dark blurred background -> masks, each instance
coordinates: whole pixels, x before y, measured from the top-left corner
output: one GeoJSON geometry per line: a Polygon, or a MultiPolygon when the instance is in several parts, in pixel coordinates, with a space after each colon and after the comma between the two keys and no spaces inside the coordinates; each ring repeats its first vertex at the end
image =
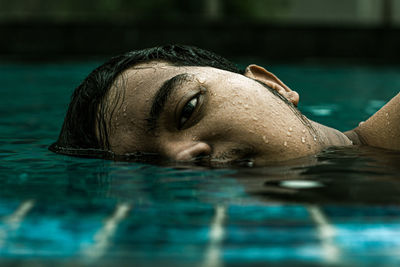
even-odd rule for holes
{"type": "Polygon", "coordinates": [[[211,50],[231,58],[249,58],[285,61],[303,61],[322,60],[390,62],[400,62],[400,0],[394,0],[0,0],[0,60],[30,60],[100,58],[106,57],[130,50],[170,43],[190,44],[211,50]]]}

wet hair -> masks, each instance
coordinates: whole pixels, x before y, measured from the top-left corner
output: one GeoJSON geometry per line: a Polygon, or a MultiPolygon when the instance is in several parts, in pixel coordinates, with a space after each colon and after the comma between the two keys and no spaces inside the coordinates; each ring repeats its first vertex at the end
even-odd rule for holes
{"type": "MultiPolygon", "coordinates": [[[[224,58],[209,51],[201,49],[196,47],[184,45],[166,45],[156,47],[133,51],[114,57],[92,71],[74,91],[57,141],[49,147],[51,151],[62,154],[86,157],[113,158],[115,155],[111,152],[108,137],[108,127],[109,123],[106,116],[107,108],[106,98],[109,91],[121,73],[137,64],[156,60],[165,61],[175,66],[203,66],[212,67],[236,73],[244,73],[236,65],[224,58]]],[[[140,152],[136,152],[139,158],[140,152]]]]}

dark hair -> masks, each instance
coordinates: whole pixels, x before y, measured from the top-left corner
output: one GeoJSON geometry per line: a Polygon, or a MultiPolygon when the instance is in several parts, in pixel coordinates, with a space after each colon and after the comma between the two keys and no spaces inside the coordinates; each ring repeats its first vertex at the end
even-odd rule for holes
{"type": "Polygon", "coordinates": [[[168,45],[129,52],[112,58],[91,72],[83,82],[75,89],[70,102],[58,140],[48,148],[52,151],[58,153],[77,156],[109,158],[114,155],[109,149],[106,118],[105,113],[105,97],[119,75],[124,71],[139,63],[147,62],[153,60],[159,60],[166,61],[176,66],[207,66],[238,73],[243,73],[235,65],[226,59],[211,52],[196,47],[183,45],[168,45]]]}

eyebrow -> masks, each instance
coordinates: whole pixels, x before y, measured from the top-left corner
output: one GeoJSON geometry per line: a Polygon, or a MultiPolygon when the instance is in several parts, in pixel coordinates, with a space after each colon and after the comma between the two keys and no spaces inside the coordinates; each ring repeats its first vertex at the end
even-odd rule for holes
{"type": "Polygon", "coordinates": [[[186,73],[182,73],[177,75],[166,81],[162,84],[153,98],[151,107],[149,115],[147,119],[146,118],[147,124],[147,132],[153,133],[157,127],[158,121],[163,110],[170,97],[174,91],[178,89],[179,85],[188,80],[190,74],[186,73]]]}

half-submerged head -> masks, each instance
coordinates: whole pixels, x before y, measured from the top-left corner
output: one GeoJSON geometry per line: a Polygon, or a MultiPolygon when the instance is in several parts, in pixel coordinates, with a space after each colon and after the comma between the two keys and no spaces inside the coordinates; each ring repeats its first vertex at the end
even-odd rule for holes
{"type": "Polygon", "coordinates": [[[317,153],[326,145],[315,128],[296,108],[299,98],[298,94],[290,89],[271,73],[256,65],[250,65],[243,72],[227,60],[208,51],[193,47],[178,45],[158,47],[130,52],[112,59],[93,71],[74,92],[58,140],[49,148],[55,152],[71,155],[112,158],[117,159],[126,155],[139,155],[154,154],[173,161],[191,161],[200,159],[211,164],[230,163],[246,159],[258,165],[301,157],[317,153]]]}

